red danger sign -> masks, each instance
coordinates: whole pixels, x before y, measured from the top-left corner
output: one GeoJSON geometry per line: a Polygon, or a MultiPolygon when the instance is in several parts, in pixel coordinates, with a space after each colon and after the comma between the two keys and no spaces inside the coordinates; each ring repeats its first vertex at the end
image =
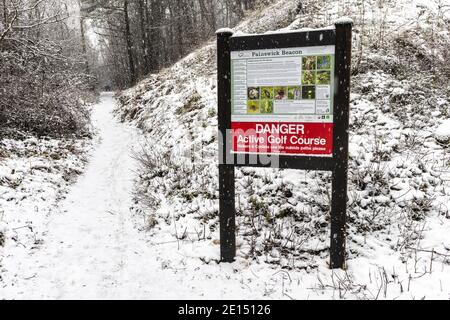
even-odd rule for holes
{"type": "Polygon", "coordinates": [[[332,156],[333,152],[333,123],[287,123],[265,122],[232,122],[233,141],[232,150],[235,153],[259,153],[270,154],[301,155],[332,156]]]}

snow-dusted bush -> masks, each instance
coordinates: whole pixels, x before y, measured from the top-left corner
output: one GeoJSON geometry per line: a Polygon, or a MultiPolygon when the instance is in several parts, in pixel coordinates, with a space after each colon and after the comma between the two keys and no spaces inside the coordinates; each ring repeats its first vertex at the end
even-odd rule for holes
{"type": "Polygon", "coordinates": [[[89,115],[86,109],[80,103],[79,99],[90,80],[87,76],[77,72],[76,66],[70,66],[63,56],[59,55],[57,47],[45,46],[49,43],[43,43],[38,46],[18,43],[12,40],[0,42],[0,53],[2,61],[0,65],[0,114],[0,126],[3,134],[7,130],[20,130],[38,135],[58,135],[75,133],[86,130],[89,122],[89,115]]]}
{"type": "Polygon", "coordinates": [[[448,147],[450,146],[450,119],[448,119],[444,121],[443,122],[436,130],[435,133],[435,137],[438,142],[448,147]]]}
{"type": "Polygon", "coordinates": [[[80,101],[80,96],[86,100],[88,91],[93,87],[94,79],[86,73],[86,67],[78,48],[79,44],[75,31],[68,28],[65,24],[68,9],[61,3],[51,3],[47,0],[30,3],[26,1],[13,2],[4,0],[0,7],[8,25],[0,33],[0,135],[11,134],[18,130],[41,136],[46,135],[60,135],[86,132],[90,116],[80,101]],[[42,13],[35,17],[31,12],[34,8],[42,13]]]}

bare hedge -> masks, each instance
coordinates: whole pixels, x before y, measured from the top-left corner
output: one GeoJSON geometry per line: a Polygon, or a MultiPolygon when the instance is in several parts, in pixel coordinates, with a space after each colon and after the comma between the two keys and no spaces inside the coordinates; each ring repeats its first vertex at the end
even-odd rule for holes
{"type": "Polygon", "coordinates": [[[0,42],[0,136],[9,135],[19,130],[39,136],[58,136],[70,134],[84,134],[88,132],[89,114],[83,103],[90,96],[89,92],[95,85],[95,80],[85,72],[83,63],[65,54],[63,48],[48,40],[43,40],[36,42],[19,38],[8,38],[0,42]]]}

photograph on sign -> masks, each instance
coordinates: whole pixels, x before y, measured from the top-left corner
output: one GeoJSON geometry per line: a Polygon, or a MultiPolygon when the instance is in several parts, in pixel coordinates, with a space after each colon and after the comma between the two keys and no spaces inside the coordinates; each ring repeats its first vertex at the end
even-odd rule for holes
{"type": "Polygon", "coordinates": [[[232,124],[233,136],[232,153],[295,155],[333,157],[333,115],[334,81],[334,62],[335,46],[317,46],[311,47],[261,50],[231,51],[232,124]]]}

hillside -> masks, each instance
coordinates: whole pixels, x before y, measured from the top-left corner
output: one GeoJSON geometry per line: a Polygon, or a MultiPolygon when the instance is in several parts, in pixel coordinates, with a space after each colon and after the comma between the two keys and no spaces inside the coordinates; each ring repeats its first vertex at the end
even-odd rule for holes
{"type": "Polygon", "coordinates": [[[442,1],[333,1],[319,5],[314,1],[304,1],[299,15],[293,14],[297,8],[296,1],[282,0],[251,14],[234,30],[247,33],[327,27],[338,17],[349,16],[354,20],[350,145],[348,248],[348,267],[346,271],[332,271],[328,269],[330,177],[329,173],[250,168],[237,170],[238,260],[231,266],[218,266],[218,204],[216,62],[215,42],[211,42],[169,68],[151,76],[133,88],[118,94],[120,104],[117,111],[123,121],[131,121],[144,131],[146,142],[136,155],[141,164],[135,191],[135,224],[147,234],[149,243],[160,246],[161,261],[168,267],[199,271],[195,277],[219,278],[232,288],[247,287],[257,297],[286,298],[359,298],[364,299],[391,298],[448,298],[450,293],[450,241],[447,236],[450,229],[450,85],[450,68],[447,62],[450,57],[450,1],[442,1]],[[168,252],[166,243],[175,251],[168,252]]]}

